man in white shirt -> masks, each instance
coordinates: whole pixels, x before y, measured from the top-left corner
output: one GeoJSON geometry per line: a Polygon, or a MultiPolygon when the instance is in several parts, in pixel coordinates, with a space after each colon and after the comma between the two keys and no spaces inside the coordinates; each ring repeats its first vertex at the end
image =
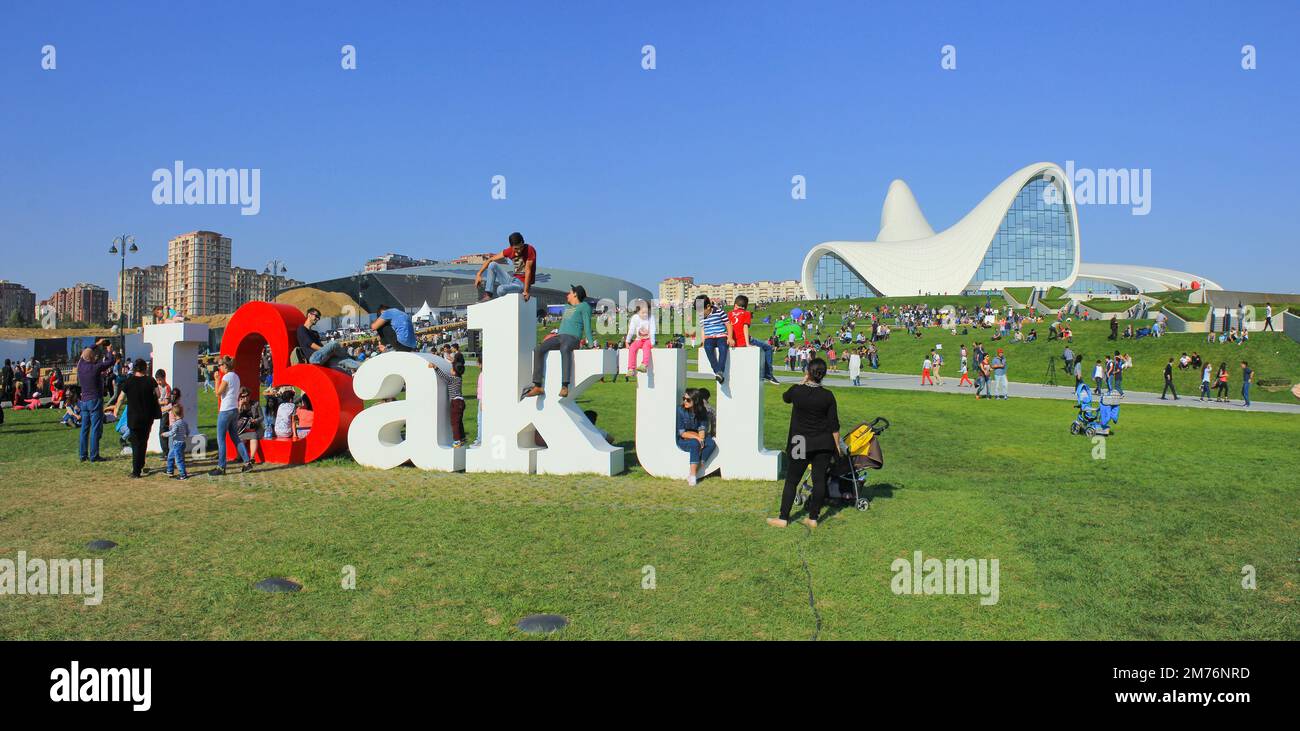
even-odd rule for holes
{"type": "Polygon", "coordinates": [[[217,467],[208,474],[215,476],[225,476],[226,458],[226,435],[228,434],[235,445],[242,464],[242,471],[247,472],[253,468],[253,463],[238,433],[238,401],[241,384],[239,376],[233,371],[234,363],[233,358],[224,355],[219,362],[221,378],[216,390],[218,402],[217,434],[218,456],[217,467]]]}

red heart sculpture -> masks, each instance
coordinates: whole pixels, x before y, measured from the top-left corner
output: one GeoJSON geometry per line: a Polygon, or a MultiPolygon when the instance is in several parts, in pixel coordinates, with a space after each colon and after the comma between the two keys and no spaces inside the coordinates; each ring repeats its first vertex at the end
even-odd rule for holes
{"type": "MultiPolygon", "coordinates": [[[[259,439],[261,460],[281,464],[305,464],[346,448],[348,429],[352,420],[365,406],[353,390],[351,377],[335,369],[306,363],[290,366],[289,359],[293,348],[297,347],[297,328],[305,323],[305,315],[294,306],[258,301],[244,304],[230,318],[222,337],[221,355],[235,358],[235,372],[255,400],[260,398],[259,366],[264,345],[270,345],[274,387],[295,386],[310,398],[315,420],[304,439],[259,439]]],[[[234,450],[234,443],[226,436],[228,453],[234,450]]]]}

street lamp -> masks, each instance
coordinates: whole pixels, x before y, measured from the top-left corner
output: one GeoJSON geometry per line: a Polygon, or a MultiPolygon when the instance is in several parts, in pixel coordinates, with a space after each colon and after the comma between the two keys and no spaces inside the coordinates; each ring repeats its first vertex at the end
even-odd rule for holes
{"type": "Polygon", "coordinates": [[[125,325],[125,319],[123,293],[125,280],[125,259],[128,249],[132,253],[138,252],[134,236],[123,234],[114,238],[109,253],[113,254],[119,254],[121,263],[118,289],[119,293],[119,316],[118,321],[119,335],[124,335],[125,325]]]}
{"type": "Polygon", "coordinates": [[[263,274],[271,275],[271,286],[270,301],[274,302],[278,292],[278,278],[288,273],[287,268],[281,260],[273,260],[265,266],[263,274]]]}

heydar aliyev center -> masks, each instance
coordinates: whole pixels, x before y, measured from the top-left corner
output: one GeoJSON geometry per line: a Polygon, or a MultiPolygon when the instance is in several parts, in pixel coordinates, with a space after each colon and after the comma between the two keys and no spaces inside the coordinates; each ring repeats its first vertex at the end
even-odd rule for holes
{"type": "Polygon", "coordinates": [[[816,245],[806,255],[802,269],[802,285],[810,298],[827,298],[940,294],[996,290],[1008,287],[1062,288],[1081,294],[1127,294],[1174,289],[1196,282],[1211,289],[1222,289],[1216,283],[1190,273],[1140,266],[1081,263],[1078,215],[1072,185],[1063,169],[1052,163],[1035,163],[1012,173],[957,223],[937,234],[928,223],[907,183],[896,179],[890,184],[882,209],[880,230],[874,242],[833,241],[816,245]]]}

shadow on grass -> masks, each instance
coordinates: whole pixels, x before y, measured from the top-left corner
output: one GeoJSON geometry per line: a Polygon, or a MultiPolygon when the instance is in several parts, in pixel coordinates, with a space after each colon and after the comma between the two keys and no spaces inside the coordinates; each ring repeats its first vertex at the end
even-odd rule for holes
{"type": "MultiPolygon", "coordinates": [[[[828,520],[843,510],[848,509],[856,511],[856,501],[851,499],[835,498],[828,498],[823,504],[819,522],[828,520]]],[[[892,498],[896,489],[901,489],[901,486],[890,483],[883,483],[874,485],[867,485],[860,491],[860,496],[872,501],[878,498],[892,498]]],[[[807,505],[805,501],[792,515],[792,521],[807,516],[807,505]]]]}
{"type": "Polygon", "coordinates": [[[893,498],[895,489],[901,489],[901,486],[890,483],[881,483],[879,484],[868,484],[863,492],[865,497],[869,499],[882,498],[893,498]]]}

